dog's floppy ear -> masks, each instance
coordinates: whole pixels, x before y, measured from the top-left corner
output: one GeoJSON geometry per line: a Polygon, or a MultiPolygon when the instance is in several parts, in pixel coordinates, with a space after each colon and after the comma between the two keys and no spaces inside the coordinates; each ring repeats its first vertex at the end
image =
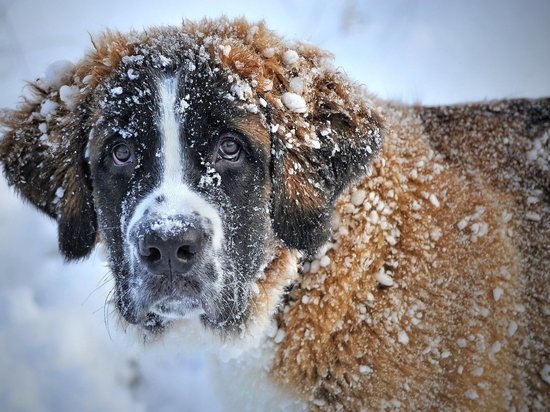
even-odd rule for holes
{"type": "Polygon", "coordinates": [[[94,247],[96,239],[96,217],[93,205],[92,193],[84,156],[87,143],[88,131],[86,125],[87,110],[82,91],[85,86],[74,72],[74,68],[68,62],[51,66],[44,79],[40,79],[30,85],[32,97],[26,99],[16,110],[3,112],[0,120],[6,131],[0,143],[0,160],[3,164],[4,173],[9,183],[32,204],[58,221],[59,247],[66,259],[77,259],[87,256],[94,247]]]}
{"type": "MultiPolygon", "coordinates": [[[[309,84],[310,93],[306,93],[307,116],[294,114],[294,120],[275,119],[282,125],[286,125],[281,132],[280,127],[272,135],[272,218],[276,234],[289,246],[312,254],[328,239],[330,232],[330,220],[336,198],[346,187],[366,174],[371,160],[379,150],[381,143],[382,122],[380,117],[368,107],[366,99],[358,87],[352,84],[340,74],[327,70],[309,84]]],[[[282,100],[289,110],[295,108],[289,98],[296,99],[295,95],[283,95],[282,100]]]]}

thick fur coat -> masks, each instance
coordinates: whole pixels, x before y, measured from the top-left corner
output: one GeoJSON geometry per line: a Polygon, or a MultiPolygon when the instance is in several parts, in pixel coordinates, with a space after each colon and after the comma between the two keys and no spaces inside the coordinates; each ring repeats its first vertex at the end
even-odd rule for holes
{"type": "MultiPolygon", "coordinates": [[[[118,110],[105,96],[125,95],[116,82],[122,74],[139,83],[137,74],[184,67],[189,71],[208,69],[209,76],[223,74],[225,83],[213,85],[240,114],[232,124],[255,145],[267,165],[266,178],[256,196],[267,201],[265,239],[258,247],[266,250],[258,274],[245,282],[239,318],[206,319],[205,328],[236,342],[246,338],[262,342],[272,351],[268,374],[275,383],[312,409],[332,410],[393,409],[543,410],[550,407],[550,246],[550,99],[500,101],[449,107],[407,106],[374,98],[331,65],[329,54],[310,45],[286,42],[260,24],[220,19],[125,34],[109,32],[94,40],[94,50],[57,77],[32,83],[34,94],[13,111],[6,111],[2,118],[6,131],[0,143],[0,155],[6,178],[25,198],[58,221],[60,251],[70,260],[88,255],[98,241],[113,242],[102,219],[104,194],[98,193],[94,161],[100,145],[92,133],[107,111],[118,110]]],[[[185,327],[185,320],[171,323],[150,315],[142,325],[149,334],[161,334],[167,327],[185,327]]]]}

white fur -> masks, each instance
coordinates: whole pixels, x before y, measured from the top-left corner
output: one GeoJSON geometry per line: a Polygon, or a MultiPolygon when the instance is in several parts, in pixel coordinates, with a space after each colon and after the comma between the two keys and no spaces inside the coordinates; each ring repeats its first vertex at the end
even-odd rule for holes
{"type": "MultiPolygon", "coordinates": [[[[164,231],[170,231],[172,225],[175,229],[178,223],[173,217],[184,215],[190,216],[195,213],[199,216],[204,229],[211,229],[212,235],[211,244],[206,247],[212,248],[204,253],[218,256],[223,244],[224,239],[222,221],[218,210],[198,193],[192,190],[185,182],[185,167],[182,149],[180,131],[183,120],[176,110],[177,90],[178,85],[176,77],[162,78],[158,84],[159,105],[158,124],[161,141],[160,153],[162,168],[162,178],[159,185],[138,203],[128,222],[125,232],[126,247],[129,252],[132,269],[137,257],[137,250],[130,240],[130,234],[133,228],[143,217],[147,212],[155,216],[164,223],[161,225],[164,231]],[[161,203],[156,200],[160,197],[164,198],[161,203]]],[[[138,286],[133,292],[139,295],[140,291],[138,286]]],[[[221,286],[221,279],[219,279],[215,287],[221,286]]]]}
{"type": "Polygon", "coordinates": [[[175,109],[177,94],[177,78],[165,78],[160,81],[158,86],[159,96],[159,130],[161,137],[161,152],[163,173],[160,185],[139,203],[131,217],[126,231],[127,237],[134,225],[142,218],[146,211],[168,219],[172,216],[179,215],[190,215],[194,212],[211,223],[213,232],[212,247],[214,252],[218,252],[221,248],[223,241],[223,234],[222,221],[217,209],[198,193],[192,190],[185,184],[184,167],[181,143],[179,130],[181,121],[175,109]],[[159,203],[155,200],[160,196],[164,197],[164,202],[159,203]]]}

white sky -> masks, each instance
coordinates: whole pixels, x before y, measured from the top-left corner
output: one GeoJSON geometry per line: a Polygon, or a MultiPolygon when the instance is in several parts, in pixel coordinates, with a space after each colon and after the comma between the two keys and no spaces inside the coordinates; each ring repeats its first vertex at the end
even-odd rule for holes
{"type": "MultiPolygon", "coordinates": [[[[267,20],[269,26],[289,39],[307,40],[333,52],[338,66],[379,96],[432,104],[510,97],[550,96],[550,0],[487,1],[464,0],[460,1],[343,1],[339,2],[272,0],[268,2],[235,0],[220,2],[210,0],[174,1],[149,0],[117,1],[96,0],[89,3],[74,1],[0,0],[0,107],[14,107],[25,81],[40,75],[51,62],[62,59],[76,61],[90,45],[89,35],[109,27],[124,30],[162,24],[178,24],[183,16],[192,19],[225,15],[267,20]]],[[[57,252],[56,228],[53,223],[16,198],[0,178],[0,411],[19,411],[215,411],[221,409],[200,356],[165,348],[145,349],[131,344],[112,319],[109,335],[103,321],[103,305],[109,286],[100,286],[107,271],[98,252],[87,262],[65,265],[57,252]]]]}

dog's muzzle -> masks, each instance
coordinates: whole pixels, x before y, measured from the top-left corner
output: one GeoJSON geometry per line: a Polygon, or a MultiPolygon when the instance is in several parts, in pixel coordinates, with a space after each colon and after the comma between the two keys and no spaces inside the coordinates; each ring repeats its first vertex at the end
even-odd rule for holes
{"type": "Polygon", "coordinates": [[[140,268],[134,272],[139,284],[139,297],[141,311],[154,313],[169,318],[190,316],[201,310],[201,297],[204,289],[212,280],[205,272],[205,262],[211,246],[212,234],[207,221],[196,214],[163,216],[152,214],[146,214],[132,229],[130,233],[130,240],[133,245],[135,265],[140,268]]]}

